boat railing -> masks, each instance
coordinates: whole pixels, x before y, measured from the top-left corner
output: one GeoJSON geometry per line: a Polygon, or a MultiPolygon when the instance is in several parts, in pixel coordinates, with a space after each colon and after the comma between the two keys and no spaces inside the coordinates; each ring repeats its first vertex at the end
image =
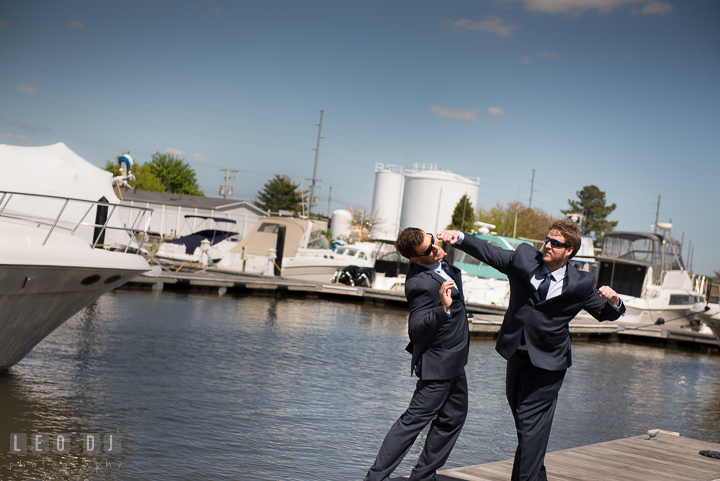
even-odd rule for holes
{"type": "Polygon", "coordinates": [[[142,246],[148,234],[148,229],[153,209],[139,206],[130,206],[123,204],[116,204],[103,200],[95,201],[68,197],[6,191],[0,191],[0,218],[14,219],[39,225],[49,226],[48,232],[42,244],[45,245],[55,229],[66,230],[74,234],[80,226],[87,226],[95,229],[91,248],[104,247],[99,242],[107,231],[114,230],[124,231],[129,235],[131,240],[125,247],[126,254],[131,246],[133,240],[139,239],[136,253],[139,254],[142,246]],[[6,209],[14,197],[52,200],[61,202],[55,217],[39,217],[18,211],[5,213],[6,209]],[[79,220],[69,220],[62,218],[68,206],[73,204],[88,206],[79,220]],[[90,222],[85,221],[88,215],[95,208],[111,209],[102,223],[90,222]],[[131,213],[128,218],[131,222],[118,226],[109,224],[117,210],[131,213]]]}

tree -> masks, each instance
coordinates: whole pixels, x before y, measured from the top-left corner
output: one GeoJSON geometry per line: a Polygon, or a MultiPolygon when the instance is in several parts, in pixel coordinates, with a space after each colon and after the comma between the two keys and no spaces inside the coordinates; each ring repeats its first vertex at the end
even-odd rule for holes
{"type": "Polygon", "coordinates": [[[301,212],[302,208],[301,204],[302,198],[299,192],[297,192],[298,184],[293,183],[289,176],[276,174],[275,177],[269,180],[258,194],[257,198],[254,202],[255,205],[267,211],[276,212],[283,210],[291,211],[297,214],[301,212]]]}
{"type": "Polygon", "coordinates": [[[607,216],[611,214],[616,208],[616,204],[606,205],[605,192],[601,191],[596,185],[588,185],[576,193],[579,200],[568,200],[570,208],[566,210],[560,210],[564,214],[583,214],[581,233],[585,235],[594,234],[596,237],[595,245],[598,247],[602,245],[602,238],[605,233],[613,230],[617,225],[618,221],[608,221],[607,216]]]}
{"type": "Polygon", "coordinates": [[[172,154],[163,154],[156,152],[152,157],[152,161],[148,164],[150,172],[160,180],[164,187],[164,191],[172,193],[199,196],[204,196],[197,183],[195,171],[182,159],[172,154]]]}
{"type": "Polygon", "coordinates": [[[465,193],[458,202],[451,217],[451,222],[446,229],[452,230],[469,231],[475,230],[475,212],[468,196],[465,193]]]}
{"type": "MultiPolygon", "coordinates": [[[[136,189],[141,190],[159,192],[164,192],[165,188],[161,181],[152,173],[148,164],[143,164],[136,161],[131,170],[136,179],[131,185],[136,189]]],[[[118,162],[120,156],[116,157],[116,162],[109,161],[103,166],[103,170],[110,172],[115,176],[121,175],[120,168],[118,162]]],[[[129,152],[125,152],[122,154],[129,154],[129,152]]]]}
{"type": "Polygon", "coordinates": [[[480,208],[477,216],[478,220],[495,225],[495,231],[499,235],[509,237],[513,237],[540,240],[544,239],[548,231],[550,224],[557,219],[551,216],[539,208],[528,208],[520,202],[515,201],[505,205],[498,203],[490,211],[480,208]]]}

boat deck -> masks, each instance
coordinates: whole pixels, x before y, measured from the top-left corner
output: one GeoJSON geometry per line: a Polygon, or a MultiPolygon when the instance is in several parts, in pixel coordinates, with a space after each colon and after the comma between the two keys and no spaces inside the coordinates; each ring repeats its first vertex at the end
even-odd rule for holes
{"type": "MultiPolygon", "coordinates": [[[[280,298],[287,297],[299,297],[320,298],[369,303],[401,307],[408,306],[403,291],[383,290],[301,280],[288,278],[250,274],[236,274],[219,271],[211,268],[202,271],[184,272],[163,271],[159,277],[139,276],[124,286],[131,289],[192,290],[223,295],[229,292],[241,294],[270,295],[280,298]]],[[[664,325],[651,325],[641,326],[623,325],[621,321],[603,323],[585,319],[574,319],[570,324],[570,332],[573,339],[600,339],[632,341],[707,350],[709,352],[719,352],[717,341],[713,335],[695,331],[682,320],[664,325]]],[[[467,303],[466,308],[469,316],[471,337],[497,337],[506,308],[501,306],[467,303]]]]}
{"type": "MultiPolygon", "coordinates": [[[[720,481],[720,460],[700,455],[699,451],[709,451],[720,452],[720,445],[687,438],[671,433],[662,431],[652,440],[648,435],[638,436],[552,452],[546,455],[545,464],[549,479],[555,481],[643,481],[652,480],[675,481],[720,481]]],[[[438,481],[510,481],[512,469],[512,460],[438,471],[437,477],[438,481]]],[[[408,478],[396,477],[392,481],[400,481],[408,478]]]]}

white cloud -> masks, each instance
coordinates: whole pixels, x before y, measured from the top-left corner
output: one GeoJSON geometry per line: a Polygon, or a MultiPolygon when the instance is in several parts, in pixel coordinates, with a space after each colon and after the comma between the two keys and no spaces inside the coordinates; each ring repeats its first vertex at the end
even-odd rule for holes
{"type": "Polygon", "coordinates": [[[10,26],[11,24],[8,20],[2,17],[0,17],[0,26],[10,26]]]}
{"type": "MultiPolygon", "coordinates": [[[[602,13],[608,13],[617,8],[633,5],[636,6],[643,6],[642,10],[634,9],[632,13],[643,14],[671,14],[673,10],[670,4],[661,2],[657,0],[517,0],[522,2],[527,10],[538,12],[555,14],[559,13],[570,14],[579,14],[585,11],[596,10],[602,13]]],[[[504,3],[511,2],[516,0],[496,0],[504,3]]]]}
{"type": "Polygon", "coordinates": [[[204,162],[208,162],[210,159],[198,153],[192,153],[194,154],[189,154],[189,158],[194,160],[204,162]]]}
{"type": "Polygon", "coordinates": [[[17,91],[25,93],[30,93],[34,94],[38,93],[36,89],[30,86],[18,84],[15,88],[17,91]]]}
{"type": "Polygon", "coordinates": [[[165,153],[170,154],[177,157],[184,157],[185,155],[183,151],[178,149],[170,148],[165,148],[164,151],[165,153]]]}
{"type": "Polygon", "coordinates": [[[460,30],[481,31],[493,34],[500,37],[511,37],[514,31],[521,27],[517,25],[506,25],[500,17],[489,17],[481,21],[473,21],[466,19],[462,19],[455,21],[446,18],[442,19],[443,27],[449,30],[462,31],[460,30]]]}
{"type": "Polygon", "coordinates": [[[635,9],[633,10],[633,14],[638,15],[651,15],[655,14],[660,15],[671,15],[674,11],[673,7],[671,4],[658,1],[652,1],[646,4],[641,10],[635,9]]]}
{"type": "Polygon", "coordinates": [[[472,108],[467,110],[457,109],[447,107],[439,105],[432,105],[429,110],[431,114],[441,117],[447,117],[460,120],[475,121],[477,118],[478,108],[472,108]]]}
{"type": "Polygon", "coordinates": [[[197,153],[188,154],[181,150],[172,148],[166,148],[162,150],[168,154],[181,158],[188,158],[192,160],[204,162],[211,160],[201,154],[197,153]]]}
{"type": "Polygon", "coordinates": [[[531,58],[528,56],[522,56],[520,59],[520,63],[524,65],[530,64],[531,62],[531,58]]]}
{"type": "Polygon", "coordinates": [[[543,51],[539,52],[535,52],[537,53],[535,54],[543,58],[550,60],[559,56],[559,54],[555,52],[547,51],[543,51]]]}
{"type": "Polygon", "coordinates": [[[4,134],[0,134],[0,139],[7,141],[18,142],[28,142],[32,140],[26,136],[22,135],[18,135],[6,133],[4,134]]]}
{"type": "Polygon", "coordinates": [[[76,20],[74,20],[68,23],[73,28],[79,29],[81,30],[85,30],[86,28],[82,23],[76,20]]]}
{"type": "Polygon", "coordinates": [[[484,122],[507,122],[511,121],[507,118],[505,111],[502,108],[496,107],[490,107],[486,109],[486,114],[484,118],[484,122]]]}

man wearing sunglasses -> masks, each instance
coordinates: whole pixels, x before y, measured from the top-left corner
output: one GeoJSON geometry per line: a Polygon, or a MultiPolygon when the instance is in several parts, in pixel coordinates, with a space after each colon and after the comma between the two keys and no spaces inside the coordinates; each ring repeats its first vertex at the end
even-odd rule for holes
{"type": "Polygon", "coordinates": [[[435,473],[446,461],[458,437],[466,419],[468,404],[468,390],[464,367],[468,361],[469,331],[462,289],[460,270],[444,261],[445,252],[432,235],[414,227],[401,231],[396,241],[398,252],[411,261],[405,281],[405,293],[410,309],[408,324],[409,343],[406,349],[411,353],[411,373],[419,378],[408,408],[390,429],[385,438],[374,463],[367,474],[365,481],[385,481],[405,457],[419,433],[431,422],[423,451],[410,475],[410,481],[435,481],[435,473]]]}
{"type": "Polygon", "coordinates": [[[511,481],[547,481],[544,459],[559,391],[562,385],[567,368],[571,366],[571,346],[568,324],[583,308],[599,321],[619,319],[625,308],[615,291],[606,285],[597,289],[595,275],[588,272],[580,271],[567,262],[577,253],[581,243],[579,228],[572,222],[562,220],[552,223],[540,252],[528,244],[521,244],[513,251],[501,249],[477,238],[457,231],[443,231],[437,234],[438,239],[450,244],[507,275],[510,285],[510,301],[497,339],[496,350],[507,360],[506,383],[506,394],[515,422],[518,440],[511,481]]]}

